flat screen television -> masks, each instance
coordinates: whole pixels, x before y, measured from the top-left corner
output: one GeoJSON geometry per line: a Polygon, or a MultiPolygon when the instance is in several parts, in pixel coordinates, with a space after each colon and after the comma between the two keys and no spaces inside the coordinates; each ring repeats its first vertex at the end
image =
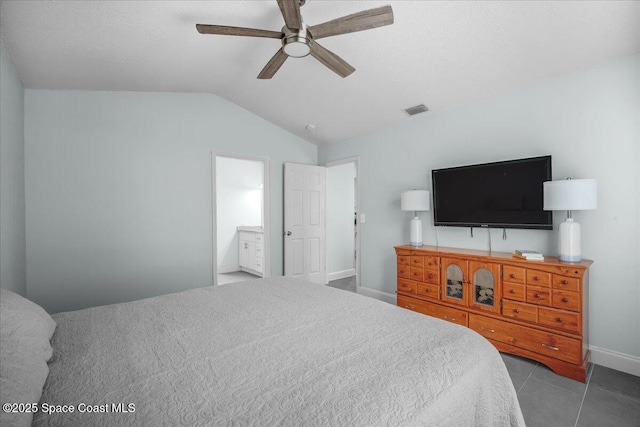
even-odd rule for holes
{"type": "Polygon", "coordinates": [[[543,182],[552,180],[551,165],[551,156],[538,157],[432,170],[434,225],[439,226],[506,228],[535,229],[551,230],[553,226],[552,221],[552,211],[543,211],[543,182]]]}

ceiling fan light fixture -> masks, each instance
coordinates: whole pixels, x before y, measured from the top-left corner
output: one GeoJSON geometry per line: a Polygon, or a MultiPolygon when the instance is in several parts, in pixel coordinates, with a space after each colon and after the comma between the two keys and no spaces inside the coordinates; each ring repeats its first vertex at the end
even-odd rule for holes
{"type": "Polygon", "coordinates": [[[292,41],[286,41],[285,39],[283,49],[286,54],[291,57],[299,58],[307,56],[310,52],[310,47],[307,42],[294,40],[292,41]]]}
{"type": "Polygon", "coordinates": [[[282,40],[283,49],[286,54],[291,57],[300,58],[309,55],[310,51],[311,38],[307,31],[308,26],[301,22],[301,28],[298,30],[292,30],[285,26],[282,29],[284,36],[282,40]]]}
{"type": "Polygon", "coordinates": [[[310,55],[339,76],[345,78],[354,72],[355,68],[334,53],[317,43],[318,39],[367,30],[393,24],[394,20],[392,7],[388,5],[354,13],[310,27],[304,23],[300,12],[300,7],[310,0],[276,0],[285,24],[280,32],[252,28],[205,24],[196,24],[197,31],[202,34],[224,35],[269,38],[280,39],[282,45],[257,76],[258,79],[271,79],[289,57],[300,58],[310,55]]]}

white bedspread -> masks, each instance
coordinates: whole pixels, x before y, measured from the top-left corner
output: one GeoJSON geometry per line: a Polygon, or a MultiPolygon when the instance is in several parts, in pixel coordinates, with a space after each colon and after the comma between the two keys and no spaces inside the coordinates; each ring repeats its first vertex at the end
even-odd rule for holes
{"type": "Polygon", "coordinates": [[[447,426],[524,426],[523,420],[512,383],[500,355],[490,343],[471,330],[352,293],[291,279],[269,278],[216,287],[211,287],[131,302],[54,315],[58,326],[52,341],[54,352],[40,405],[73,405],[75,413],[35,414],[34,426],[125,426],[280,425],[389,426],[412,425],[447,426]],[[135,412],[79,413],[80,408],[113,410],[112,403],[125,408],[134,403],[135,412]]]}

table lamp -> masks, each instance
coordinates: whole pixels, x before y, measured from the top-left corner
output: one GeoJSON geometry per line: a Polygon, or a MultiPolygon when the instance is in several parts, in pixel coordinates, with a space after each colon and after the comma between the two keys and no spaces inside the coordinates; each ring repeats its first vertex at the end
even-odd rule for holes
{"type": "Polygon", "coordinates": [[[574,221],[571,214],[571,210],[592,210],[597,208],[597,184],[595,179],[575,179],[567,178],[566,180],[552,181],[543,182],[544,200],[544,204],[543,209],[552,211],[561,210],[567,210],[567,218],[559,224],[558,257],[560,261],[569,262],[581,262],[581,229],[580,224],[574,221]]]}
{"type": "Polygon", "coordinates": [[[423,246],[422,237],[422,222],[418,216],[418,211],[429,211],[429,191],[425,190],[412,190],[401,193],[401,211],[415,211],[415,216],[410,223],[410,245],[417,247],[423,246]]]}

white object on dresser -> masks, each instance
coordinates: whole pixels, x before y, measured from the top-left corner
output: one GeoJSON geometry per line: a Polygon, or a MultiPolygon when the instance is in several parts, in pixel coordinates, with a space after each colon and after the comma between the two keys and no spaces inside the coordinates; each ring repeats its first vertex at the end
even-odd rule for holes
{"type": "Polygon", "coordinates": [[[425,190],[416,190],[401,192],[401,211],[414,211],[414,217],[410,223],[410,245],[417,247],[423,246],[422,235],[422,222],[418,216],[418,211],[429,211],[429,191],[425,190]]]}
{"type": "Polygon", "coordinates": [[[560,261],[569,262],[581,262],[581,225],[573,220],[571,211],[576,210],[592,210],[597,208],[597,182],[593,179],[575,179],[568,178],[565,180],[543,182],[544,200],[544,210],[567,210],[567,218],[563,222],[559,224],[558,257],[560,261]]]}
{"type": "Polygon", "coordinates": [[[242,271],[262,277],[264,277],[264,236],[262,227],[239,226],[237,229],[239,233],[239,265],[242,271]]]}

